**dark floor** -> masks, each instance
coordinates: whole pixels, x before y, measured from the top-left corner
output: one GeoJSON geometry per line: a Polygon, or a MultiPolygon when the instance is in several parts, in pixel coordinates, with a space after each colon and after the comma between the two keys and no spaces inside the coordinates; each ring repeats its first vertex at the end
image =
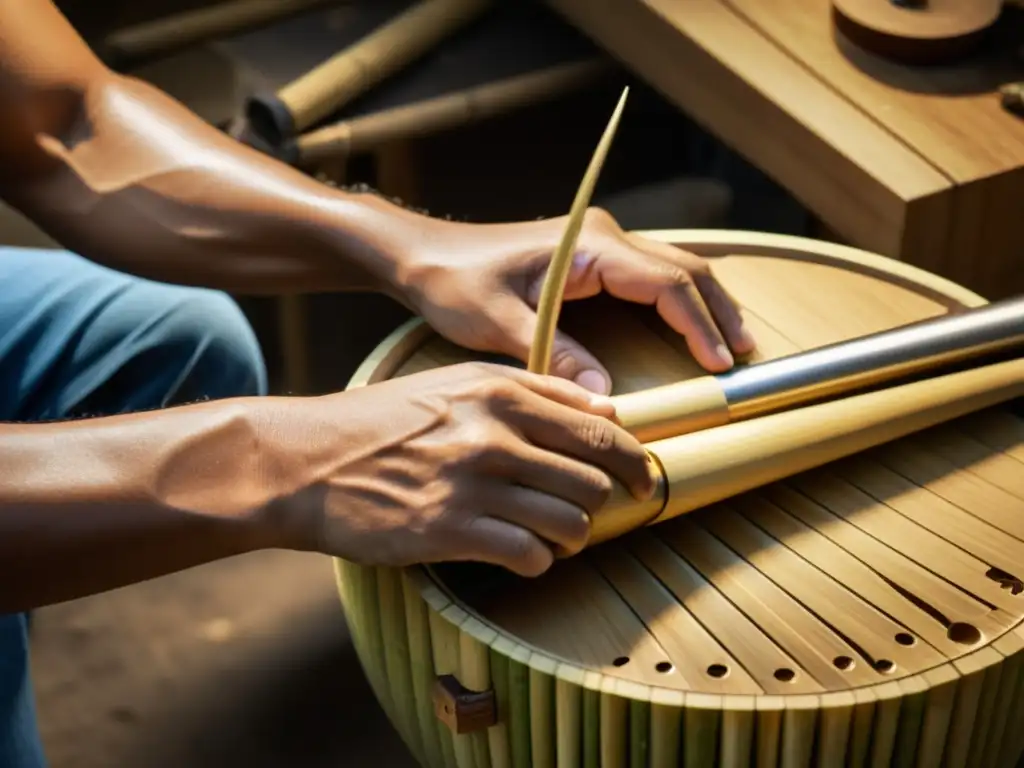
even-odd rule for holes
{"type": "Polygon", "coordinates": [[[38,612],[34,633],[33,658],[44,742],[53,768],[186,768],[249,768],[371,766],[414,767],[374,700],[351,648],[327,557],[270,551],[217,564],[38,612]]]}
{"type": "MultiPolygon", "coordinates": [[[[329,559],[274,551],[223,562],[95,597],[41,610],[35,615],[33,661],[42,732],[52,768],[266,768],[412,767],[410,760],[376,704],[354,656],[335,591],[329,559]]],[[[436,214],[476,220],[508,220],[560,214],[568,209],[579,177],[615,98],[597,94],[424,143],[416,149],[422,164],[422,204],[436,214]]],[[[744,228],[797,232],[804,223],[800,211],[734,157],[693,133],[693,128],[653,94],[637,90],[602,180],[601,195],[683,173],[712,173],[733,184],[738,201],[728,224],[744,228]]],[[[319,296],[313,306],[315,389],[339,389],[354,367],[403,315],[378,297],[319,296]]],[[[280,381],[280,351],[276,340],[272,300],[241,301],[263,341],[274,382],[280,381]]],[[[202,77],[181,81],[189,66],[158,69],[194,101],[217,107],[217,97],[205,91],[202,77]]],[[[35,242],[38,237],[16,220],[0,226],[5,241],[35,242]]],[[[662,226],[682,226],[688,222],[671,217],[662,226]]],[[[372,166],[360,172],[373,182],[372,166]]]]}

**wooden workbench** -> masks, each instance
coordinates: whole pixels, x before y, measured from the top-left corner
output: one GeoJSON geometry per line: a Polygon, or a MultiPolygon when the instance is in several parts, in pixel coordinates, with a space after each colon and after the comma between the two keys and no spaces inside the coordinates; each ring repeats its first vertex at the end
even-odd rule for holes
{"type": "Polygon", "coordinates": [[[1020,15],[1007,14],[984,57],[942,68],[911,68],[882,61],[833,36],[829,0],[547,0],[548,4],[681,109],[786,188],[840,238],[865,249],[898,258],[949,277],[993,299],[1024,291],[1024,120],[1003,110],[995,91],[1002,82],[1024,79],[1024,62],[1014,58],[1012,40],[1022,41],[1020,15]]]}

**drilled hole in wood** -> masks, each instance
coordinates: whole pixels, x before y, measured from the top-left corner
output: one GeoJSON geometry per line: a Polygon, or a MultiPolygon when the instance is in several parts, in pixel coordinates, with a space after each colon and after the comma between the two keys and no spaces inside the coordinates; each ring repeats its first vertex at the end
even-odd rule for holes
{"type": "Polygon", "coordinates": [[[673,669],[673,665],[669,662],[663,661],[659,662],[655,665],[655,669],[660,673],[670,673],[673,669]]]}
{"type": "Polygon", "coordinates": [[[707,669],[707,674],[714,678],[724,678],[728,673],[728,666],[721,664],[712,664],[707,669]]]}
{"type": "Polygon", "coordinates": [[[913,635],[903,632],[895,634],[895,641],[899,644],[905,646],[913,646],[916,641],[913,635]]]}
{"type": "Polygon", "coordinates": [[[794,680],[796,676],[795,671],[789,668],[777,668],[774,673],[774,677],[781,682],[790,682],[794,680]]]}
{"type": "Polygon", "coordinates": [[[855,664],[854,660],[848,656],[836,656],[833,662],[836,667],[841,670],[847,671],[853,668],[855,664]]]}
{"type": "Polygon", "coordinates": [[[630,661],[629,657],[621,656],[614,659],[613,664],[614,666],[619,667],[625,666],[630,661]]]}
{"type": "Polygon", "coordinates": [[[879,659],[874,662],[874,668],[879,672],[887,674],[895,671],[896,667],[895,663],[893,661],[886,659],[879,659]]]}
{"type": "Polygon", "coordinates": [[[997,568],[993,567],[986,572],[986,576],[990,579],[999,583],[1001,588],[1009,592],[1013,595],[1018,595],[1024,592],[1024,583],[1014,575],[997,568]]]}
{"type": "Polygon", "coordinates": [[[974,645],[981,641],[982,637],[981,632],[974,626],[970,624],[962,622],[953,622],[947,630],[947,635],[948,639],[955,643],[967,645],[974,645]]]}

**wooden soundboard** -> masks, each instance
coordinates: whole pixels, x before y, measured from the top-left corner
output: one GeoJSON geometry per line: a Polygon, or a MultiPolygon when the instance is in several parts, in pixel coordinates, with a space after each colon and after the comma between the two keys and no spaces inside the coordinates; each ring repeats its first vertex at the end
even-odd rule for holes
{"type": "Polygon", "coordinates": [[[1024,119],[1003,108],[998,91],[1007,82],[1024,80],[1024,52],[1012,50],[1024,40],[1020,18],[1003,19],[985,53],[942,67],[912,67],[883,60],[860,50],[834,32],[828,0],[545,0],[554,9],[712,133],[782,185],[843,241],[941,274],[992,299],[1024,291],[1024,119]]]}

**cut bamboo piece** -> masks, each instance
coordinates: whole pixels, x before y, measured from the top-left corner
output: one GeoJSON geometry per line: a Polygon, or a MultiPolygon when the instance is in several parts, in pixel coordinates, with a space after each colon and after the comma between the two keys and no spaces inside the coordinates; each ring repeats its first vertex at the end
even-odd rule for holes
{"type": "Polygon", "coordinates": [[[602,58],[560,65],[414,103],[346,120],[307,133],[285,146],[285,158],[290,162],[306,165],[368,151],[393,141],[411,139],[467,125],[518,109],[552,99],[597,81],[601,75],[610,70],[610,63],[602,58]]]}
{"type": "Polygon", "coordinates": [[[111,66],[119,67],[145,59],[167,54],[185,47],[227,35],[269,24],[329,4],[338,4],[346,0],[230,0],[122,29],[110,34],[98,47],[100,55],[111,66]]]}
{"type": "Polygon", "coordinates": [[[422,0],[357,42],[273,94],[254,95],[247,103],[247,118],[262,138],[275,147],[313,125],[425,53],[443,39],[481,15],[490,5],[489,0],[422,0]]]}
{"type": "MultiPolygon", "coordinates": [[[[406,668],[382,646],[385,632],[398,631],[402,621],[382,615],[399,609],[379,571],[338,560],[339,589],[360,658],[389,716],[422,765],[471,765],[475,768],[562,766],[652,768],[739,766],[1014,766],[1024,750],[1019,713],[1024,690],[1024,487],[1024,417],[995,401],[1020,392],[1023,361],[1017,358],[647,444],[668,469],[665,492],[687,511],[562,559],[538,579],[522,579],[496,568],[464,563],[403,569],[409,658],[432,660],[431,669],[406,668]],[[471,694],[496,703],[496,721],[470,740],[401,700],[432,678],[456,671],[471,694]],[[424,623],[435,646],[425,645],[424,623]]],[[[749,233],[684,231],[640,233],[703,254],[751,321],[763,361],[986,304],[977,294],[903,264],[820,241],[749,233]]],[[[590,299],[563,307],[565,330],[597,354],[612,376],[617,397],[704,374],[678,338],[650,310],[590,299]]],[[[350,382],[353,387],[481,357],[439,338],[420,321],[411,321],[376,349],[350,382]]],[[[658,500],[642,516],[647,523],[663,511],[658,500]]]]}

